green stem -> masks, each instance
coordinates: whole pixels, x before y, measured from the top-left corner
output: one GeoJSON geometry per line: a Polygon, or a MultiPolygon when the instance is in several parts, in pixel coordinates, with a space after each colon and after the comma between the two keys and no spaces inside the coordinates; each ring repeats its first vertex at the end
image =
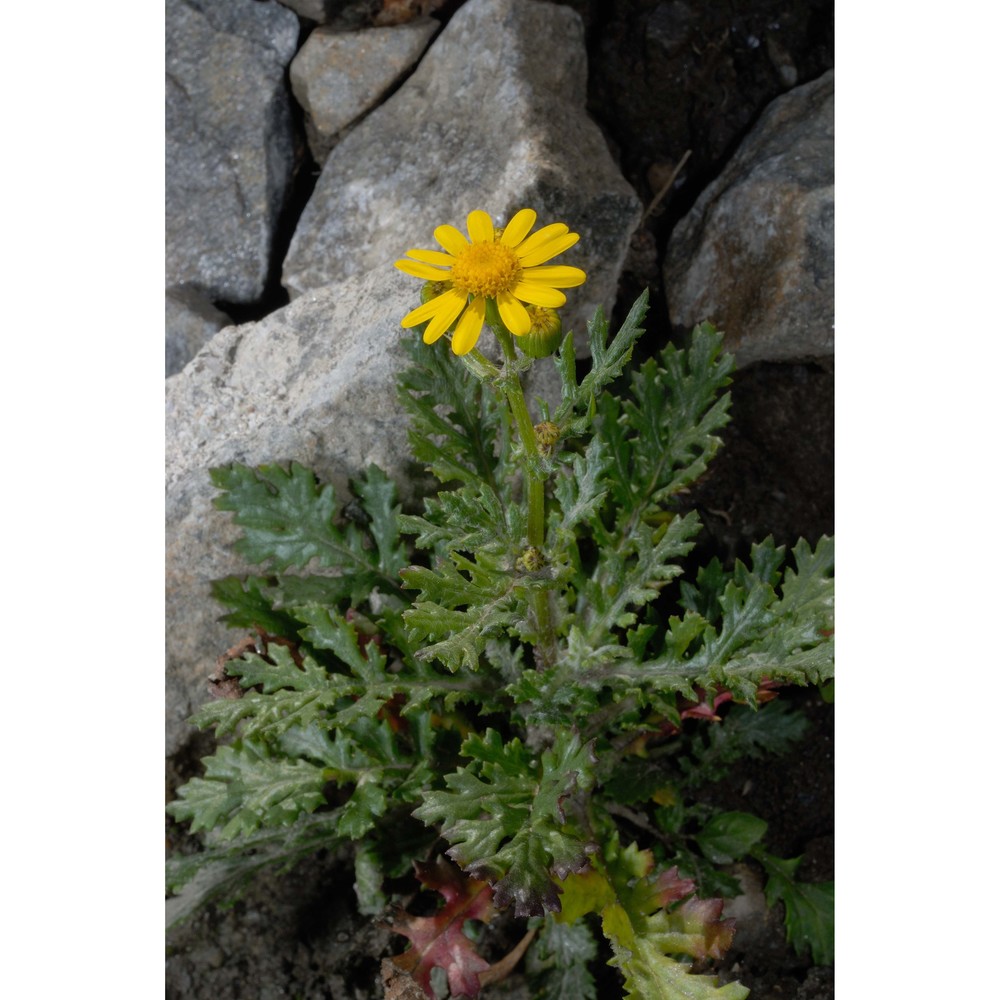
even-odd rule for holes
{"type": "MultiPolygon", "coordinates": [[[[516,369],[511,367],[503,381],[504,390],[521,440],[524,456],[524,473],[526,486],[527,512],[527,544],[541,551],[545,538],[544,522],[545,514],[544,487],[545,483],[535,431],[516,369]]],[[[554,653],[555,641],[552,632],[547,591],[539,591],[534,594],[534,606],[544,649],[543,659],[550,660],[554,653]]],[[[500,343],[507,363],[516,361],[516,353],[512,335],[506,327],[494,302],[487,299],[487,320],[500,343]]]]}

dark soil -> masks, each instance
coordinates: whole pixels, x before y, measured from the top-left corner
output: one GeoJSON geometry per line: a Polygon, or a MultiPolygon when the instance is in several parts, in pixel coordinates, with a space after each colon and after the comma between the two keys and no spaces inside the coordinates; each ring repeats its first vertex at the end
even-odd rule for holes
{"type": "MultiPolygon", "coordinates": [[[[660,272],[668,235],[772,99],[833,67],[833,0],[718,0],[714,2],[567,0],[585,19],[590,61],[589,106],[632,185],[649,207],[687,151],[691,152],[675,186],[649,212],[637,236],[620,288],[617,320],[643,288],[650,287],[651,308],[643,350],[652,353],[673,337],[660,272]]],[[[381,997],[380,961],[402,943],[355,910],[350,857],[320,852],[284,875],[263,875],[246,895],[227,910],[213,905],[169,933],[166,978],[169,1000],[241,1000],[295,997],[311,1000],[381,997]]],[[[833,532],[833,370],[809,364],[760,364],[737,373],[733,386],[732,422],[724,434],[725,447],[688,499],[701,513],[706,532],[696,558],[717,555],[725,562],[746,557],[751,542],[772,534],[783,545],[833,532]]],[[[712,805],[756,813],[768,822],[767,849],[780,857],[804,857],[798,876],[807,882],[833,879],[833,708],[812,691],[786,693],[811,719],[810,733],[788,758],[746,762],[706,793],[712,805]]],[[[827,1000],[833,996],[833,969],[813,967],[785,944],[781,910],[768,912],[750,891],[733,948],[718,971],[722,980],[739,979],[757,1000],[827,1000]]],[[[168,793],[196,772],[194,762],[211,744],[196,736],[188,760],[181,758],[168,776],[168,793]]],[[[519,974],[483,992],[485,998],[529,997],[523,978],[519,974]]],[[[615,971],[597,966],[601,1000],[622,996],[615,971]]],[[[191,836],[171,823],[168,828],[169,847],[183,851],[194,847],[191,836]]],[[[739,873],[751,890],[761,877],[749,864],[739,873]]],[[[461,4],[450,2],[439,12],[448,17],[461,4]]]]}

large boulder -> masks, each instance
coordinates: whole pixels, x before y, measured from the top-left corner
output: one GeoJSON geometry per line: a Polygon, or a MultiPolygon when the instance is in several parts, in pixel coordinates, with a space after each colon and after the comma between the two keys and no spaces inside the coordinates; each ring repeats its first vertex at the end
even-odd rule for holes
{"type": "Polygon", "coordinates": [[[642,206],[614,163],[601,132],[585,112],[587,72],[582,21],[569,7],[519,0],[470,0],[459,9],[428,50],[415,72],[391,98],[361,121],[330,153],[309,203],[302,216],[284,264],[283,281],[292,298],[342,278],[390,263],[411,247],[432,247],[434,227],[447,222],[464,229],[467,212],[483,208],[501,225],[522,206],[537,209],[540,224],[561,220],[581,234],[581,242],[558,260],[585,268],[589,281],[572,295],[564,314],[564,324],[580,332],[598,304],[610,310],[631,234],[638,224],[642,206]]]}
{"type": "Polygon", "coordinates": [[[251,302],[262,296],[269,268],[273,235],[293,168],[292,102],[285,83],[285,71],[296,50],[300,24],[294,12],[277,4],[248,3],[244,0],[166,0],[166,284],[193,286],[212,300],[239,303],[251,302]]]}
{"type": "Polygon", "coordinates": [[[707,319],[727,332],[727,348],[734,351],[740,366],[754,362],[823,359],[834,353],[834,77],[833,70],[773,101],[719,177],[709,185],[671,235],[664,266],[664,282],[672,324],[685,329],[707,319]]]}

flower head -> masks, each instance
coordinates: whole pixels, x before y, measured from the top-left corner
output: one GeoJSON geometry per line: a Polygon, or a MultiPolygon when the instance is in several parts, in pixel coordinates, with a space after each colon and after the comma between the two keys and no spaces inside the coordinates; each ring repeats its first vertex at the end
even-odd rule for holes
{"type": "Polygon", "coordinates": [[[413,249],[407,251],[408,258],[394,262],[397,268],[424,281],[445,283],[443,291],[407,314],[401,324],[407,328],[428,322],[422,338],[432,344],[454,324],[451,349],[460,356],[474,349],[484,325],[487,299],[495,301],[501,319],[510,332],[520,337],[532,330],[532,319],[525,305],[558,308],[567,300],[559,289],[580,286],[587,278],[580,268],[562,265],[541,266],[576,243],[580,237],[559,222],[530,233],[538,214],[529,208],[518,211],[503,230],[496,230],[488,214],[478,209],[467,217],[468,240],[455,226],[439,225],[433,233],[444,251],[413,249]]]}

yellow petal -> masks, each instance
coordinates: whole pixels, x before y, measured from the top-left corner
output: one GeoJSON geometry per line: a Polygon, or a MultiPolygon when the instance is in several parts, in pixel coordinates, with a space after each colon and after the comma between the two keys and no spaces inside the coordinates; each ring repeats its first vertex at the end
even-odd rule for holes
{"type": "Polygon", "coordinates": [[[521,244],[515,248],[515,252],[520,258],[536,249],[540,246],[557,237],[569,232],[568,226],[561,223],[555,223],[544,227],[530,236],[521,244]]]}
{"type": "Polygon", "coordinates": [[[458,229],[450,225],[442,225],[435,228],[434,233],[434,237],[444,249],[451,254],[456,255],[460,253],[469,246],[468,240],[458,229]]]}
{"type": "Polygon", "coordinates": [[[452,310],[457,302],[458,306],[452,316],[453,320],[462,304],[467,299],[467,295],[452,288],[450,288],[441,294],[411,311],[402,319],[401,324],[404,328],[410,328],[432,319],[442,312],[446,313],[452,310]]]}
{"type": "Polygon", "coordinates": [[[494,228],[490,216],[482,210],[475,210],[467,216],[467,226],[470,238],[473,243],[484,242],[494,242],[494,228]]]}
{"type": "Polygon", "coordinates": [[[521,336],[529,332],[531,327],[531,321],[529,315],[522,304],[509,291],[500,291],[496,299],[501,318],[509,331],[517,336],[521,336]]]}
{"type": "Polygon", "coordinates": [[[405,328],[411,328],[430,319],[438,310],[441,306],[441,301],[448,292],[445,292],[426,303],[419,306],[407,313],[401,321],[401,325],[405,328]]]}
{"type": "Polygon", "coordinates": [[[522,268],[528,268],[543,263],[574,245],[579,239],[579,233],[568,233],[545,243],[529,253],[523,255],[519,254],[522,268]]]}
{"type": "Polygon", "coordinates": [[[465,307],[468,301],[468,294],[452,289],[437,298],[442,303],[439,309],[428,325],[423,334],[424,343],[433,343],[449,328],[465,307]]]}
{"type": "Polygon", "coordinates": [[[586,274],[582,269],[570,266],[558,265],[541,266],[524,269],[520,277],[523,282],[540,283],[557,288],[577,287],[586,281],[586,274]]]}
{"type": "Polygon", "coordinates": [[[526,282],[521,281],[513,290],[513,295],[519,300],[536,305],[552,308],[558,308],[564,305],[567,297],[561,292],[545,285],[526,282]]]}
{"type": "Polygon", "coordinates": [[[462,291],[450,298],[446,291],[440,298],[448,298],[447,303],[443,304],[440,310],[430,322],[424,332],[424,344],[433,344],[456,319],[469,300],[469,296],[462,291]]]}
{"type": "Polygon", "coordinates": [[[407,250],[407,256],[411,257],[419,261],[444,267],[452,267],[457,260],[453,255],[433,250],[415,249],[407,250]]]}
{"type": "Polygon", "coordinates": [[[439,268],[433,267],[429,264],[404,259],[395,262],[395,266],[406,274],[429,281],[438,281],[447,280],[450,276],[450,272],[439,268]]]}
{"type": "Polygon", "coordinates": [[[500,242],[507,246],[514,247],[525,238],[536,221],[537,213],[531,209],[522,209],[515,214],[505,228],[500,242]]]}
{"type": "Polygon", "coordinates": [[[485,300],[481,296],[473,299],[471,303],[459,321],[452,336],[452,350],[457,355],[464,355],[474,348],[480,336],[485,317],[485,300]]]}

